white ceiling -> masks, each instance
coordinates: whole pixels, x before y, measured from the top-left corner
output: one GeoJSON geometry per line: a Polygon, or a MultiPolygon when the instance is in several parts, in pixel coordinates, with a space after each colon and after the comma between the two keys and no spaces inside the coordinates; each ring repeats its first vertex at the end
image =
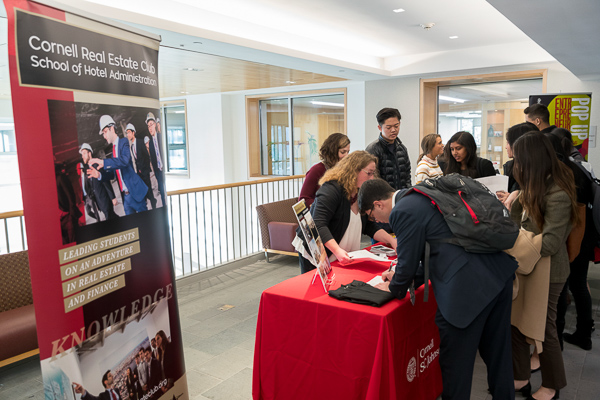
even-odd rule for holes
{"type": "Polygon", "coordinates": [[[542,47],[575,75],[583,80],[600,79],[600,1],[596,0],[502,0],[486,0],[492,5],[534,41],[542,47]]]}
{"type": "MultiPolygon", "coordinates": [[[[315,68],[319,64],[376,74],[381,77],[431,73],[435,72],[551,61],[552,57],[486,1],[482,0],[301,0],[65,0],[61,2],[103,16],[162,30],[164,43],[171,43],[169,31],[203,39],[201,44],[194,44],[192,50],[270,64],[282,62],[282,56],[291,57],[301,66],[308,62],[315,68]],[[436,25],[428,31],[419,26],[433,21],[436,25]],[[391,11],[400,7],[406,10],[402,14],[391,11]]],[[[318,73],[329,73],[324,71],[313,70],[318,73]]]]}
{"type": "MultiPolygon", "coordinates": [[[[218,56],[352,80],[383,79],[394,76],[419,75],[511,65],[523,65],[557,60],[583,79],[600,75],[600,43],[599,39],[600,0],[455,0],[194,0],[60,0],[64,4],[102,17],[116,19],[162,35],[162,47],[201,54],[218,56]],[[430,30],[424,30],[419,24],[436,23],[430,30]],[[393,13],[396,8],[403,8],[405,12],[393,13]]],[[[181,74],[189,65],[171,65],[166,75],[181,74]]],[[[197,93],[182,86],[174,92],[197,93]]],[[[0,69],[0,92],[5,75],[0,69]]]]}

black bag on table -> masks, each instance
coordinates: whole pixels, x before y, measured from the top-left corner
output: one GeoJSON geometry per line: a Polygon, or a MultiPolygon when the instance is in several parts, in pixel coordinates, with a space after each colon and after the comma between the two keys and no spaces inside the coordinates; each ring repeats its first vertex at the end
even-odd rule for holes
{"type": "Polygon", "coordinates": [[[336,290],[329,291],[330,296],[339,300],[345,301],[353,303],[379,307],[385,304],[395,298],[393,294],[376,288],[362,281],[355,280],[349,284],[342,285],[336,290]]]}

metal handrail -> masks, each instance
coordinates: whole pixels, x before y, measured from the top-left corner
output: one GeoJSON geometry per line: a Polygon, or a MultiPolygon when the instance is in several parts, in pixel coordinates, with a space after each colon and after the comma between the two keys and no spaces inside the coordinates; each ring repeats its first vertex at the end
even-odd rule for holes
{"type": "MultiPolygon", "coordinates": [[[[304,174],[286,177],[272,178],[172,191],[167,193],[169,208],[168,216],[172,247],[173,261],[177,277],[181,277],[248,256],[262,251],[261,240],[261,233],[256,212],[256,206],[274,201],[282,200],[298,196],[304,179],[304,174]]],[[[27,249],[23,210],[0,213],[0,221],[4,226],[3,232],[0,231],[0,254],[27,249]],[[2,244],[2,233],[5,237],[2,244]]]]}
{"type": "MultiPolygon", "coordinates": [[[[295,175],[293,176],[274,178],[259,179],[252,181],[241,182],[228,184],[217,185],[200,187],[180,190],[172,191],[167,192],[167,196],[184,194],[198,192],[221,189],[239,187],[243,186],[247,186],[259,183],[266,183],[298,179],[303,179],[305,175],[295,175]]],[[[2,213],[0,213],[0,220],[9,218],[20,217],[24,215],[22,210],[13,211],[2,213]]]]}
{"type": "Polygon", "coordinates": [[[187,189],[180,190],[167,192],[167,195],[177,195],[190,193],[204,191],[221,189],[239,187],[243,186],[247,186],[259,183],[266,183],[282,181],[298,179],[303,179],[305,175],[293,175],[295,176],[290,176],[274,178],[259,179],[251,181],[241,182],[235,183],[201,187],[197,188],[187,189]]]}

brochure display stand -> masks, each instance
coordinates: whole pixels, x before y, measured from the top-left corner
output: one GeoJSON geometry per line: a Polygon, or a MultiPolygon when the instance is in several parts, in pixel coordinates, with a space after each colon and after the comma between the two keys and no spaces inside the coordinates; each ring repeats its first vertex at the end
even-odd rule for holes
{"type": "Polygon", "coordinates": [[[324,246],[320,237],[318,231],[310,213],[303,199],[292,207],[295,212],[309,250],[311,255],[313,264],[317,266],[311,285],[316,281],[317,274],[320,278],[324,289],[327,294],[329,288],[334,281],[335,277],[324,246]]]}

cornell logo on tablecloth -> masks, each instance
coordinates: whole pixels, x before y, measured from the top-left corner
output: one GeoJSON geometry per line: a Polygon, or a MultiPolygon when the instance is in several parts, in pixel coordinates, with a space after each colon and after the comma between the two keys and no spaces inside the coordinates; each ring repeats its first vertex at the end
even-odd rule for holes
{"type": "Polygon", "coordinates": [[[417,362],[415,358],[416,357],[412,357],[409,362],[407,368],[407,379],[410,383],[411,382],[413,381],[416,375],[416,372],[417,362]]]}

